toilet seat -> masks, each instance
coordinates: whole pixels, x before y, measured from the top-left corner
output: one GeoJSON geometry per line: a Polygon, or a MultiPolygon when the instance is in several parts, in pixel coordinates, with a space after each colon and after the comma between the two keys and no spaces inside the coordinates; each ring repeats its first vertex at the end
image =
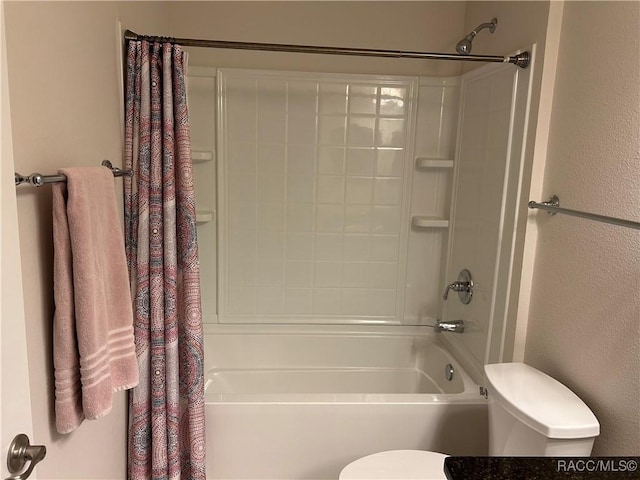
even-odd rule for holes
{"type": "Polygon", "coordinates": [[[381,452],[363,457],[354,461],[342,469],[339,480],[447,480],[444,471],[444,459],[448,456],[443,454],[429,451],[409,450],[395,450],[381,452]]]}

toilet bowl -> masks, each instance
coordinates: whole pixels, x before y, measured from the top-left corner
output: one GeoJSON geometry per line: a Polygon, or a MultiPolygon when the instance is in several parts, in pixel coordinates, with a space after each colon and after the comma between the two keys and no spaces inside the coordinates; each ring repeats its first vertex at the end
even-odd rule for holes
{"type": "MultiPolygon", "coordinates": [[[[568,388],[553,378],[523,363],[505,363],[485,365],[489,405],[489,456],[590,456],[595,436],[599,435],[599,423],[589,408],[568,388]]],[[[444,472],[444,459],[448,456],[441,453],[413,450],[396,450],[376,453],[353,461],[340,472],[339,480],[385,479],[446,480],[444,472]]]]}
{"type": "Polygon", "coordinates": [[[443,454],[429,451],[411,450],[394,450],[376,453],[359,459],[346,466],[341,472],[339,479],[359,480],[447,480],[444,471],[444,459],[448,456],[443,454]]]}

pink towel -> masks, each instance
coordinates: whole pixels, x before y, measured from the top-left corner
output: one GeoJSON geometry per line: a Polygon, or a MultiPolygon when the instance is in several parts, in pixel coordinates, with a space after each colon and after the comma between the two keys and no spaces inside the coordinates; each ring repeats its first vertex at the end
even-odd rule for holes
{"type": "Polygon", "coordinates": [[[120,217],[117,210],[113,175],[106,167],[80,167],[63,169],[59,172],[67,176],[67,182],[53,184],[54,295],[55,305],[53,332],[54,350],[56,427],[59,433],[69,433],[79,426],[83,419],[95,419],[105,415],[111,411],[113,392],[134,387],[138,384],[138,369],[134,345],[132,304],[120,217]]]}

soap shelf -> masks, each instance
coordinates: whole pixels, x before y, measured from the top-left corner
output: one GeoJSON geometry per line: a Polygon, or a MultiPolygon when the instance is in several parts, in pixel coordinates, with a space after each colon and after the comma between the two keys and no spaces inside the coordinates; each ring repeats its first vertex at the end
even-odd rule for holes
{"type": "Polygon", "coordinates": [[[425,157],[416,157],[415,162],[416,168],[430,169],[437,168],[453,168],[454,164],[453,160],[448,159],[444,159],[425,157]]]}
{"type": "Polygon", "coordinates": [[[412,226],[416,228],[448,228],[449,224],[449,220],[438,217],[422,215],[414,215],[411,219],[412,226]]]}
{"type": "Polygon", "coordinates": [[[208,162],[213,160],[214,156],[212,151],[193,151],[191,152],[192,160],[194,163],[201,163],[208,162]]]}
{"type": "Polygon", "coordinates": [[[198,224],[202,224],[210,222],[214,220],[215,216],[215,212],[210,210],[200,210],[196,211],[196,223],[198,224]]]}

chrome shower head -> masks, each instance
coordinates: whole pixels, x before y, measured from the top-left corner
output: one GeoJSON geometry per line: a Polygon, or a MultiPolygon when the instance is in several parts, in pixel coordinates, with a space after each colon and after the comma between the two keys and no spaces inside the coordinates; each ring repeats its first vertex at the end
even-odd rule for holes
{"type": "Polygon", "coordinates": [[[466,36],[456,44],[456,53],[463,55],[470,55],[472,48],[472,42],[476,35],[482,30],[489,27],[490,32],[494,33],[497,26],[497,18],[493,18],[490,23],[482,23],[466,36]]]}
{"type": "Polygon", "coordinates": [[[468,34],[464,39],[459,41],[456,45],[456,52],[461,55],[469,55],[471,51],[472,47],[472,41],[475,35],[468,34]]]}

